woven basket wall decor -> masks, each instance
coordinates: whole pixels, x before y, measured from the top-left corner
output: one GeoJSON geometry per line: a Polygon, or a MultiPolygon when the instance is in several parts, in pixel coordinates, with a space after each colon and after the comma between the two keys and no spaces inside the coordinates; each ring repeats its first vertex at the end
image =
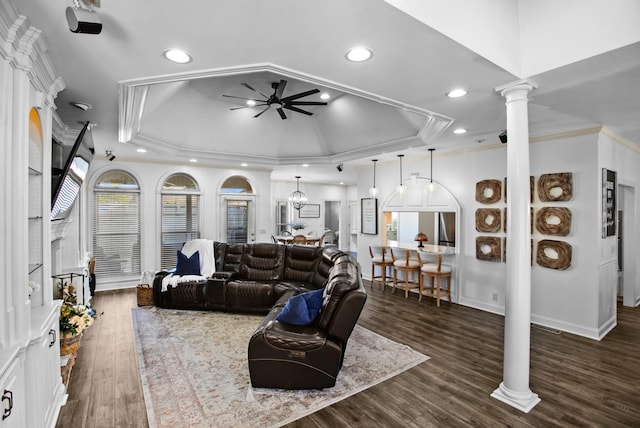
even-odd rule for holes
{"type": "Polygon", "coordinates": [[[481,208],[476,210],[475,216],[476,230],[479,232],[488,233],[492,233],[499,232],[501,228],[502,222],[502,214],[500,208],[481,208]]]}
{"type": "Polygon", "coordinates": [[[548,240],[540,240],[537,245],[537,254],[536,261],[539,266],[552,269],[561,270],[567,270],[571,265],[572,253],[572,249],[571,245],[564,241],[548,240]]]}
{"type": "Polygon", "coordinates": [[[476,258],[479,260],[498,262],[502,261],[501,260],[502,254],[501,237],[485,236],[477,236],[476,239],[476,258]]]}
{"type": "Polygon", "coordinates": [[[538,195],[541,202],[568,201],[573,198],[573,190],[572,173],[568,172],[567,173],[545,174],[541,175],[538,181],[538,195]]]}
{"type": "Polygon", "coordinates": [[[536,214],[536,229],[541,233],[546,235],[561,236],[566,236],[570,233],[572,213],[571,213],[570,209],[562,207],[543,207],[538,210],[536,214]]]}
{"type": "Polygon", "coordinates": [[[475,200],[483,204],[492,204],[497,202],[501,200],[502,194],[502,184],[500,180],[490,179],[482,180],[476,183],[475,200]]]}

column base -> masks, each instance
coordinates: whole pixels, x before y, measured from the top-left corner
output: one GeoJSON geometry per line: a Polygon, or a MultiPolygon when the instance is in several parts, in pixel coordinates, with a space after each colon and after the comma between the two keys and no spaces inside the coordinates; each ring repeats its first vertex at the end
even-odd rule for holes
{"type": "Polygon", "coordinates": [[[509,390],[502,381],[499,386],[491,395],[491,397],[495,398],[517,409],[527,413],[541,401],[537,394],[534,393],[529,390],[525,393],[520,393],[509,390]]]}

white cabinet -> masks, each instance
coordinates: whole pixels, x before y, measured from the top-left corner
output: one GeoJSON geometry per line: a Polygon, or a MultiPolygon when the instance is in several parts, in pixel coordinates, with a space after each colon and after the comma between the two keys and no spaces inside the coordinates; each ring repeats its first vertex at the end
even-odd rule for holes
{"type": "Polygon", "coordinates": [[[29,410],[26,416],[26,427],[51,427],[55,426],[60,406],[65,402],[65,390],[60,373],[59,340],[59,315],[60,301],[55,301],[53,305],[32,308],[31,319],[32,326],[31,337],[26,353],[25,372],[25,385],[30,392],[30,403],[29,410]]]}
{"type": "Polygon", "coordinates": [[[20,357],[15,357],[4,372],[0,377],[0,392],[2,396],[0,411],[0,428],[23,428],[25,425],[23,418],[25,414],[25,402],[24,387],[21,376],[22,370],[20,357]]]}

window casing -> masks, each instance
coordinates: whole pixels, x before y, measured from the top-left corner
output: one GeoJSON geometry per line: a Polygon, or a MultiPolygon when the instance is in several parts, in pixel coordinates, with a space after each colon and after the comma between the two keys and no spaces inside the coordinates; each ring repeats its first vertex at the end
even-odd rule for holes
{"type": "Polygon", "coordinates": [[[104,174],[97,182],[94,188],[93,243],[93,253],[96,258],[95,274],[97,278],[112,279],[122,278],[140,275],[140,262],[141,258],[140,243],[140,190],[137,181],[129,174],[123,171],[112,171],[104,174]]]}
{"type": "Polygon", "coordinates": [[[174,174],[167,178],[163,185],[161,197],[161,247],[160,251],[161,259],[161,269],[169,269],[176,266],[176,253],[186,241],[200,238],[200,196],[198,186],[194,179],[185,174],[174,174]]]}

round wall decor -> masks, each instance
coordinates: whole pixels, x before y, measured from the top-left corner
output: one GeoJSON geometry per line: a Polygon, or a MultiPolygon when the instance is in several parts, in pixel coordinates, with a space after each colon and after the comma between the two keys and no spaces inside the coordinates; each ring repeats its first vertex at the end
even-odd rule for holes
{"type": "Polygon", "coordinates": [[[540,240],[537,245],[537,254],[536,261],[539,266],[552,269],[561,270],[565,270],[571,266],[572,250],[571,245],[564,241],[548,240],[540,240]]]}
{"type": "Polygon", "coordinates": [[[476,192],[475,197],[477,201],[483,204],[491,204],[500,201],[502,194],[502,184],[500,180],[492,179],[488,179],[486,180],[482,180],[476,183],[476,192]]]}
{"type": "Polygon", "coordinates": [[[536,214],[536,229],[543,234],[557,236],[565,236],[570,233],[572,212],[571,214],[570,209],[562,207],[543,207],[538,210],[536,214]]]}
{"type": "Polygon", "coordinates": [[[480,237],[476,237],[476,258],[479,260],[491,261],[496,262],[500,262],[502,254],[501,241],[501,237],[478,236],[480,237]]]}
{"type": "Polygon", "coordinates": [[[538,183],[538,194],[540,201],[544,202],[565,201],[570,201],[573,197],[573,192],[572,173],[559,173],[555,174],[544,174],[540,176],[538,183]]]}
{"type": "Polygon", "coordinates": [[[501,210],[497,208],[481,208],[476,210],[475,216],[476,226],[476,230],[479,232],[488,233],[492,233],[499,232],[501,228],[502,220],[501,214],[501,210]]]}

